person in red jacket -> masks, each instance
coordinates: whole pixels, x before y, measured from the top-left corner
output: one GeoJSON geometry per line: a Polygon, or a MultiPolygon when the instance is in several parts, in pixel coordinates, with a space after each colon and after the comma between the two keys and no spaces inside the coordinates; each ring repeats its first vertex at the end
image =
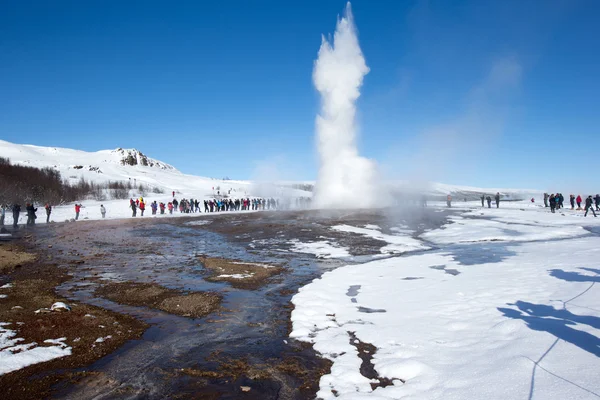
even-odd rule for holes
{"type": "Polygon", "coordinates": [[[145,203],[142,201],[140,201],[139,204],[139,208],[141,212],[141,216],[145,215],[144,214],[145,208],[145,203]]]}
{"type": "Polygon", "coordinates": [[[79,204],[75,204],[75,209],[76,215],[75,220],[79,220],[78,219],[80,213],[81,207],[83,205],[79,204]]]}
{"type": "Polygon", "coordinates": [[[173,212],[173,206],[172,202],[168,202],[168,205],[167,205],[169,212],[169,214],[172,214],[173,212]]]}
{"type": "Polygon", "coordinates": [[[577,207],[578,207],[577,210],[581,210],[581,207],[582,199],[580,195],[578,195],[576,199],[577,207]]]}

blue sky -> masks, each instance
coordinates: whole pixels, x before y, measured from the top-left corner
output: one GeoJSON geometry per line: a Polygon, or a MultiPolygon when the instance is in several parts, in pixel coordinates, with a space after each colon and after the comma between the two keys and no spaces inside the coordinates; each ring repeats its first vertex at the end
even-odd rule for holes
{"type": "MultiPolygon", "coordinates": [[[[5,1],[0,2],[0,138],[13,142],[94,150],[132,146],[185,172],[214,177],[252,178],[270,168],[278,178],[315,179],[317,168],[314,146],[314,121],[320,103],[310,78],[322,35],[331,33],[346,1],[285,1],[255,0],[158,2],[154,1],[5,1]]],[[[597,171],[599,119],[598,106],[600,59],[600,1],[375,1],[359,0],[352,2],[360,43],[371,72],[367,75],[359,101],[360,151],[381,164],[382,174],[395,178],[419,176],[448,183],[493,187],[517,187],[559,190],[600,187],[597,171]]]]}

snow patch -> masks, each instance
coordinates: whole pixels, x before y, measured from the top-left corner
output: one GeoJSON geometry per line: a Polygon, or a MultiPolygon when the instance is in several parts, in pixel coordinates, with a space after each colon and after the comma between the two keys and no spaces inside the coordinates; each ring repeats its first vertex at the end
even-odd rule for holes
{"type": "Polygon", "coordinates": [[[318,258],[346,258],[351,256],[347,249],[339,246],[328,241],[320,241],[307,243],[303,243],[297,240],[291,240],[292,247],[290,251],[302,253],[313,254],[318,258]]]}

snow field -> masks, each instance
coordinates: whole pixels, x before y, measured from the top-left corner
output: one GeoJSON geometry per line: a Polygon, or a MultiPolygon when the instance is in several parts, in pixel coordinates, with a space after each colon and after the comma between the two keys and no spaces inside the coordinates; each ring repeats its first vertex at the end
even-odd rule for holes
{"type": "MultiPolygon", "coordinates": [[[[296,309],[292,312],[293,330],[290,337],[313,343],[314,349],[333,362],[331,373],[321,377],[319,396],[324,399],[391,399],[414,398],[437,399],[497,399],[520,398],[561,399],[590,399],[599,397],[600,384],[596,376],[600,363],[600,298],[595,283],[600,281],[600,239],[582,228],[582,224],[599,224],[595,219],[583,220],[576,215],[551,215],[541,208],[485,209],[484,214],[493,220],[465,218],[482,212],[469,210],[444,228],[422,235],[442,246],[440,250],[346,266],[326,273],[303,288],[292,299],[296,309]],[[380,378],[392,379],[394,384],[373,390],[371,383],[378,383],[362,375],[360,369],[363,362],[359,357],[356,345],[350,342],[353,334],[361,341],[375,346],[377,350],[371,362],[380,378]],[[483,262],[469,262],[464,258],[478,252],[498,253],[498,257],[482,258],[483,262]],[[476,240],[495,240],[494,247],[484,247],[476,240]]],[[[345,231],[366,233],[359,228],[349,227],[345,231]]]]}

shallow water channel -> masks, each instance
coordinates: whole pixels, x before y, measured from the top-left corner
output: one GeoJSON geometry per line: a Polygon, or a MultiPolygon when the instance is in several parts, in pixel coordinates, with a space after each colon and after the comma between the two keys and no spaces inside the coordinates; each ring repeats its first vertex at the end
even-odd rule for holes
{"type": "Polygon", "coordinates": [[[366,213],[355,212],[326,214],[312,212],[236,214],[195,218],[162,219],[151,222],[104,223],[92,221],[77,225],[77,232],[57,233],[50,229],[45,234],[54,244],[51,251],[57,259],[65,263],[72,278],[57,289],[65,297],[137,317],[151,325],[141,339],[131,341],[117,351],[82,370],[93,372],[75,385],[64,384],[56,388],[56,398],[151,398],[213,398],[296,399],[313,398],[318,387],[318,377],[329,367],[309,346],[288,339],[291,307],[290,300],[299,288],[331,269],[381,256],[379,249],[387,243],[365,236],[336,232],[329,227],[341,223],[358,226],[376,223],[384,232],[399,226],[416,234],[441,226],[449,213],[422,210],[401,216],[370,212],[366,213]],[[103,284],[116,281],[152,283],[186,292],[213,291],[223,295],[221,310],[203,318],[186,318],[148,308],[122,305],[97,296],[94,291],[103,284]],[[271,278],[256,290],[237,289],[226,283],[209,282],[198,255],[284,266],[284,272],[271,278]],[[318,259],[313,255],[292,252],[290,241],[310,242],[325,238],[349,250],[352,256],[342,260],[318,259]],[[211,375],[205,371],[223,372],[211,375]],[[86,262],[74,263],[83,258],[86,262]]]}

